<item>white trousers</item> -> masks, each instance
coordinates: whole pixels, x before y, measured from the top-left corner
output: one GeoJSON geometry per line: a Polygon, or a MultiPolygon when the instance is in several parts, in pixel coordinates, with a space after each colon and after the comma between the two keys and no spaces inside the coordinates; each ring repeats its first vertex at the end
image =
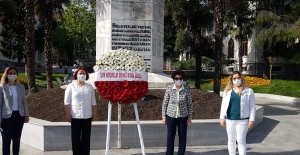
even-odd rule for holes
{"type": "Polygon", "coordinates": [[[228,147],[229,155],[236,155],[236,142],[238,143],[238,147],[239,155],[246,155],[246,149],[247,151],[246,142],[246,137],[248,129],[248,120],[246,119],[244,120],[226,120],[226,127],[228,139],[228,147]]]}

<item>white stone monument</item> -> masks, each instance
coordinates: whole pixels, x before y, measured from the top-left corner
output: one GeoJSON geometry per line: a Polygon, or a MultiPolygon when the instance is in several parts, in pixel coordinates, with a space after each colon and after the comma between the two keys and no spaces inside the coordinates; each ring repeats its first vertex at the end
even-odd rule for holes
{"type": "Polygon", "coordinates": [[[131,50],[142,56],[147,65],[147,69],[149,73],[149,88],[163,88],[168,84],[173,83],[172,79],[162,73],[163,65],[163,50],[164,28],[164,0],[97,0],[96,29],[96,60],[101,54],[121,48],[131,50]]]}

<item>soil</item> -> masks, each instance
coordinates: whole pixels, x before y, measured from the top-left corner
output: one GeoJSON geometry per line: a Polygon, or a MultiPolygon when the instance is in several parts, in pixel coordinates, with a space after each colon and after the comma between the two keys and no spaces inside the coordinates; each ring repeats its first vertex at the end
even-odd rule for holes
{"type": "MultiPolygon", "coordinates": [[[[61,122],[65,121],[64,96],[64,89],[58,88],[51,89],[32,94],[29,94],[27,98],[30,115],[32,117],[49,121],[54,122],[61,122]]],[[[193,119],[215,119],[219,118],[220,107],[221,101],[221,97],[213,93],[201,90],[191,89],[192,96],[193,100],[194,110],[193,119]]],[[[140,120],[161,120],[161,108],[165,90],[149,90],[144,100],[137,103],[140,120]]],[[[98,117],[99,121],[107,121],[108,102],[104,99],[99,98],[99,96],[96,92],[96,97],[98,108],[98,117]]],[[[135,117],[133,104],[128,104],[126,105],[122,105],[122,121],[129,121],[135,120],[135,117]]],[[[113,104],[112,109],[112,121],[116,121],[118,112],[117,104],[113,104]]]]}

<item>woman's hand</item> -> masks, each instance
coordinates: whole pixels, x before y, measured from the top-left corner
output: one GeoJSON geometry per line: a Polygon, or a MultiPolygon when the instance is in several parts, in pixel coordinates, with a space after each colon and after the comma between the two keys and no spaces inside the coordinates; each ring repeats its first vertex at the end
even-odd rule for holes
{"type": "Polygon", "coordinates": [[[66,115],[66,122],[70,122],[71,124],[71,115],[66,115]]]}
{"type": "Polygon", "coordinates": [[[94,116],[92,116],[92,121],[97,121],[97,116],[92,115],[94,116]]]}
{"type": "Polygon", "coordinates": [[[25,118],[24,123],[28,123],[29,121],[29,116],[25,116],[25,118]]]}
{"type": "Polygon", "coordinates": [[[254,126],[254,122],[253,121],[249,121],[248,124],[248,128],[253,128],[254,126]]]}
{"type": "Polygon", "coordinates": [[[92,107],[92,121],[97,121],[97,106],[95,105],[93,106],[92,107]]]}
{"type": "Polygon", "coordinates": [[[223,127],[226,127],[226,120],[225,119],[221,119],[220,121],[220,125],[223,127]]]}
{"type": "Polygon", "coordinates": [[[167,121],[165,117],[164,119],[163,117],[162,122],[164,125],[167,125],[167,121]]]}
{"type": "Polygon", "coordinates": [[[192,124],[192,119],[189,118],[187,121],[187,124],[188,126],[192,124]]]}

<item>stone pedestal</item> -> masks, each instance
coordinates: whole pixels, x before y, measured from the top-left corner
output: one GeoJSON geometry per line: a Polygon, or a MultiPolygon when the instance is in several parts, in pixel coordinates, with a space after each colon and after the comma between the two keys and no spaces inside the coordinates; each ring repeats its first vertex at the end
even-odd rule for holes
{"type": "Polygon", "coordinates": [[[162,89],[166,88],[167,85],[172,84],[174,83],[172,79],[171,77],[170,79],[170,76],[163,73],[148,73],[148,85],[149,89],[162,89]]]}
{"type": "Polygon", "coordinates": [[[169,76],[162,73],[163,67],[163,50],[164,28],[164,0],[97,0],[96,30],[96,60],[101,55],[110,51],[121,48],[131,50],[142,56],[147,65],[149,88],[165,88],[167,84],[173,83],[173,80],[169,76]]]}
{"type": "Polygon", "coordinates": [[[96,30],[96,60],[101,54],[121,48],[135,51],[139,55],[143,57],[147,65],[148,72],[161,73],[163,68],[163,49],[164,27],[164,0],[97,0],[96,30]]]}

